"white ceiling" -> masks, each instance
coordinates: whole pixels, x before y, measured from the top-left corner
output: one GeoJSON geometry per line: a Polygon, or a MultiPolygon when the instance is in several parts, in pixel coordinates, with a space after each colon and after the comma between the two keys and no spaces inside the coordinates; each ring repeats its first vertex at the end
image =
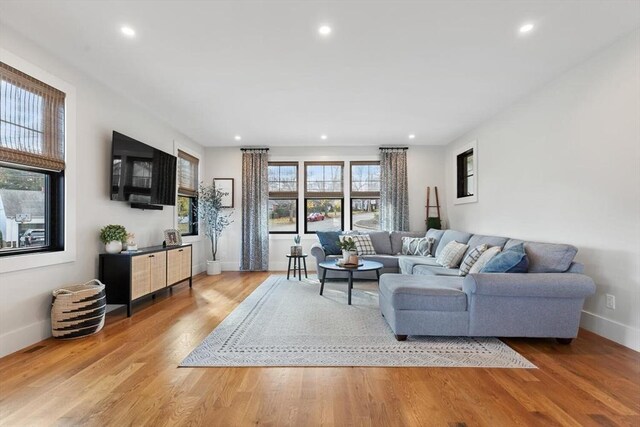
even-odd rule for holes
{"type": "Polygon", "coordinates": [[[203,145],[311,145],[446,144],[629,31],[640,26],[640,1],[627,1],[165,1],[60,1],[0,0],[0,25],[7,25],[122,94],[141,103],[171,125],[203,145]],[[316,34],[319,24],[331,24],[334,33],[323,40],[316,34]],[[518,36],[519,25],[535,21],[536,29],[526,37],[518,36]],[[119,30],[124,23],[138,31],[135,39],[126,39],[119,30]],[[411,132],[417,135],[411,142],[406,138],[411,132]],[[242,142],[233,141],[236,134],[242,135],[242,142]],[[321,133],[330,137],[320,142],[321,133]]]}

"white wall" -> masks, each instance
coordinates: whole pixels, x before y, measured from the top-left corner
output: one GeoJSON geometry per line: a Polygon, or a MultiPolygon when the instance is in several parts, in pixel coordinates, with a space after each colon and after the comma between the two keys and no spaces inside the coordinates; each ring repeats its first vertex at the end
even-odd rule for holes
{"type": "MultiPolygon", "coordinates": [[[[162,244],[164,228],[175,228],[175,209],[167,206],[163,211],[144,211],[131,209],[128,204],[109,200],[111,130],[116,130],[173,154],[177,144],[203,156],[203,148],[140,108],[78,71],[57,60],[6,28],[0,34],[0,47],[74,86],[76,91],[76,201],[76,237],[77,254],[74,262],[0,274],[0,356],[13,352],[45,338],[50,335],[49,313],[52,290],[63,285],[80,283],[97,277],[98,255],[102,248],[98,238],[99,228],[110,223],[118,223],[135,233],[138,246],[162,244]]],[[[202,242],[194,242],[194,262],[196,271],[202,271],[202,242]]],[[[13,261],[9,258],[1,258],[4,268],[13,261]]]]}
{"type": "MultiPolygon", "coordinates": [[[[412,146],[408,151],[408,169],[410,224],[412,230],[426,230],[425,219],[426,186],[438,186],[441,191],[442,216],[445,217],[444,197],[444,147],[424,147],[412,146]]],[[[208,183],[214,178],[227,178],[231,177],[235,179],[235,221],[223,236],[219,250],[224,270],[238,270],[240,260],[241,218],[240,214],[241,198],[241,172],[242,160],[240,147],[206,148],[206,159],[207,169],[204,176],[208,183]]],[[[299,161],[322,160],[379,160],[379,147],[353,147],[321,146],[319,147],[272,147],[269,152],[269,161],[295,160],[299,161]]],[[[285,256],[293,242],[293,235],[270,235],[270,255],[269,270],[285,271],[287,266],[285,256]]],[[[308,252],[310,247],[318,239],[313,235],[303,235],[304,225],[300,220],[299,233],[302,237],[303,250],[308,252]]],[[[311,256],[308,260],[308,270],[314,270],[316,265],[311,256]]],[[[299,216],[302,221],[303,205],[299,203],[299,216]]],[[[345,215],[345,228],[349,227],[349,217],[345,215]]],[[[345,206],[349,202],[345,196],[345,206]]],[[[302,190],[302,180],[299,188],[302,190]]],[[[345,184],[349,181],[346,177],[345,184]]]]}
{"type": "Polygon", "coordinates": [[[586,265],[586,273],[597,283],[597,294],[586,302],[582,325],[599,334],[640,351],[640,30],[620,40],[472,132],[449,145],[447,157],[448,210],[451,227],[478,233],[503,235],[532,240],[570,243],[580,248],[576,259],[586,265]],[[474,139],[478,141],[479,173],[478,203],[453,205],[452,150],[474,139]],[[616,310],[605,309],[606,293],[616,295],[616,310]]]}

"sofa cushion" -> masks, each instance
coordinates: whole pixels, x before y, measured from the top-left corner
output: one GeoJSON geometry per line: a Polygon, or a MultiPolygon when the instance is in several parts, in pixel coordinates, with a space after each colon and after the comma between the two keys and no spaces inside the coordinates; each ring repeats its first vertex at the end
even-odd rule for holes
{"type": "Polygon", "coordinates": [[[571,245],[565,244],[561,244],[534,242],[526,242],[516,239],[510,239],[505,245],[505,249],[509,248],[518,244],[524,243],[524,248],[529,260],[529,267],[528,272],[533,273],[558,273],[565,272],[570,268],[571,264],[577,253],[577,248],[571,245]]]}
{"type": "Polygon", "coordinates": [[[440,241],[445,231],[446,230],[443,230],[431,228],[427,232],[425,236],[427,238],[432,238],[435,240],[433,250],[430,254],[435,255],[435,251],[436,251],[440,241]]]}
{"type": "Polygon", "coordinates": [[[481,269],[480,273],[527,273],[529,263],[527,255],[524,248],[524,244],[519,244],[506,249],[494,257],[481,269]]]}
{"type": "Polygon", "coordinates": [[[437,262],[444,267],[449,268],[457,268],[462,260],[463,257],[468,247],[468,245],[454,241],[450,241],[447,245],[441,252],[437,258],[437,262]]]}
{"type": "Polygon", "coordinates": [[[468,242],[472,234],[464,232],[453,230],[445,230],[437,245],[436,250],[435,256],[438,257],[444,249],[449,242],[456,241],[465,244],[468,242]]]}
{"type": "Polygon", "coordinates": [[[415,266],[420,265],[428,265],[439,266],[436,261],[435,257],[409,256],[398,256],[398,264],[400,273],[405,274],[412,274],[415,266]]]}
{"type": "Polygon", "coordinates": [[[341,249],[339,245],[340,240],[339,236],[343,233],[340,231],[317,231],[316,234],[324,250],[326,255],[338,255],[342,253],[341,249]]]}
{"type": "Polygon", "coordinates": [[[490,260],[502,251],[500,248],[496,246],[488,248],[486,251],[485,250],[482,254],[478,259],[473,265],[469,271],[469,274],[474,274],[479,273],[490,260]]]}
{"type": "Polygon", "coordinates": [[[503,249],[506,243],[509,239],[504,237],[481,235],[473,235],[467,243],[470,246],[465,255],[465,258],[470,252],[472,250],[478,246],[485,244],[489,247],[497,246],[503,249]]]}
{"type": "Polygon", "coordinates": [[[373,231],[368,233],[376,253],[379,254],[386,254],[390,255],[393,254],[390,236],[389,232],[385,231],[373,231]]]}
{"type": "Polygon", "coordinates": [[[460,276],[458,269],[452,268],[447,268],[440,266],[420,265],[416,265],[413,269],[413,275],[436,276],[460,276]]]}
{"type": "Polygon", "coordinates": [[[354,241],[358,255],[374,255],[377,253],[375,249],[371,240],[370,236],[366,234],[358,235],[350,236],[353,241],[354,241]]]}
{"type": "Polygon", "coordinates": [[[391,274],[384,274],[380,280],[380,291],[381,297],[387,299],[395,310],[441,311],[446,312],[467,310],[467,296],[462,290],[462,278],[437,276],[431,277],[418,277],[409,275],[391,274]]]}
{"type": "Polygon", "coordinates": [[[399,231],[393,231],[390,233],[390,237],[392,249],[391,254],[400,254],[402,249],[402,237],[424,237],[424,232],[399,231]]]}

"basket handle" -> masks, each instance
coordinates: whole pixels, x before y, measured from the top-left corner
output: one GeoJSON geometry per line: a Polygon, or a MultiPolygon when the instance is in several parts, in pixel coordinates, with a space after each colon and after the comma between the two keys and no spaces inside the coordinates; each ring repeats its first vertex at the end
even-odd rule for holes
{"type": "MultiPolygon", "coordinates": [[[[75,292],[62,288],[55,291],[53,293],[54,296],[65,295],[71,295],[75,293],[75,292]]],[[[95,282],[100,285],[105,286],[102,282],[97,279],[92,279],[80,285],[82,286],[90,284],[93,282],[95,282]]]]}

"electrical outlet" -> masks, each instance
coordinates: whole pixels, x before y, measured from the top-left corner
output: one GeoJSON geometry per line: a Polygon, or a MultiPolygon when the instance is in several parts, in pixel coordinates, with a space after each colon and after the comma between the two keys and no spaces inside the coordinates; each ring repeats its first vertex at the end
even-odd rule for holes
{"type": "Polygon", "coordinates": [[[615,306],[615,296],[610,294],[606,294],[606,308],[612,309],[613,311],[616,307],[615,306]]]}

